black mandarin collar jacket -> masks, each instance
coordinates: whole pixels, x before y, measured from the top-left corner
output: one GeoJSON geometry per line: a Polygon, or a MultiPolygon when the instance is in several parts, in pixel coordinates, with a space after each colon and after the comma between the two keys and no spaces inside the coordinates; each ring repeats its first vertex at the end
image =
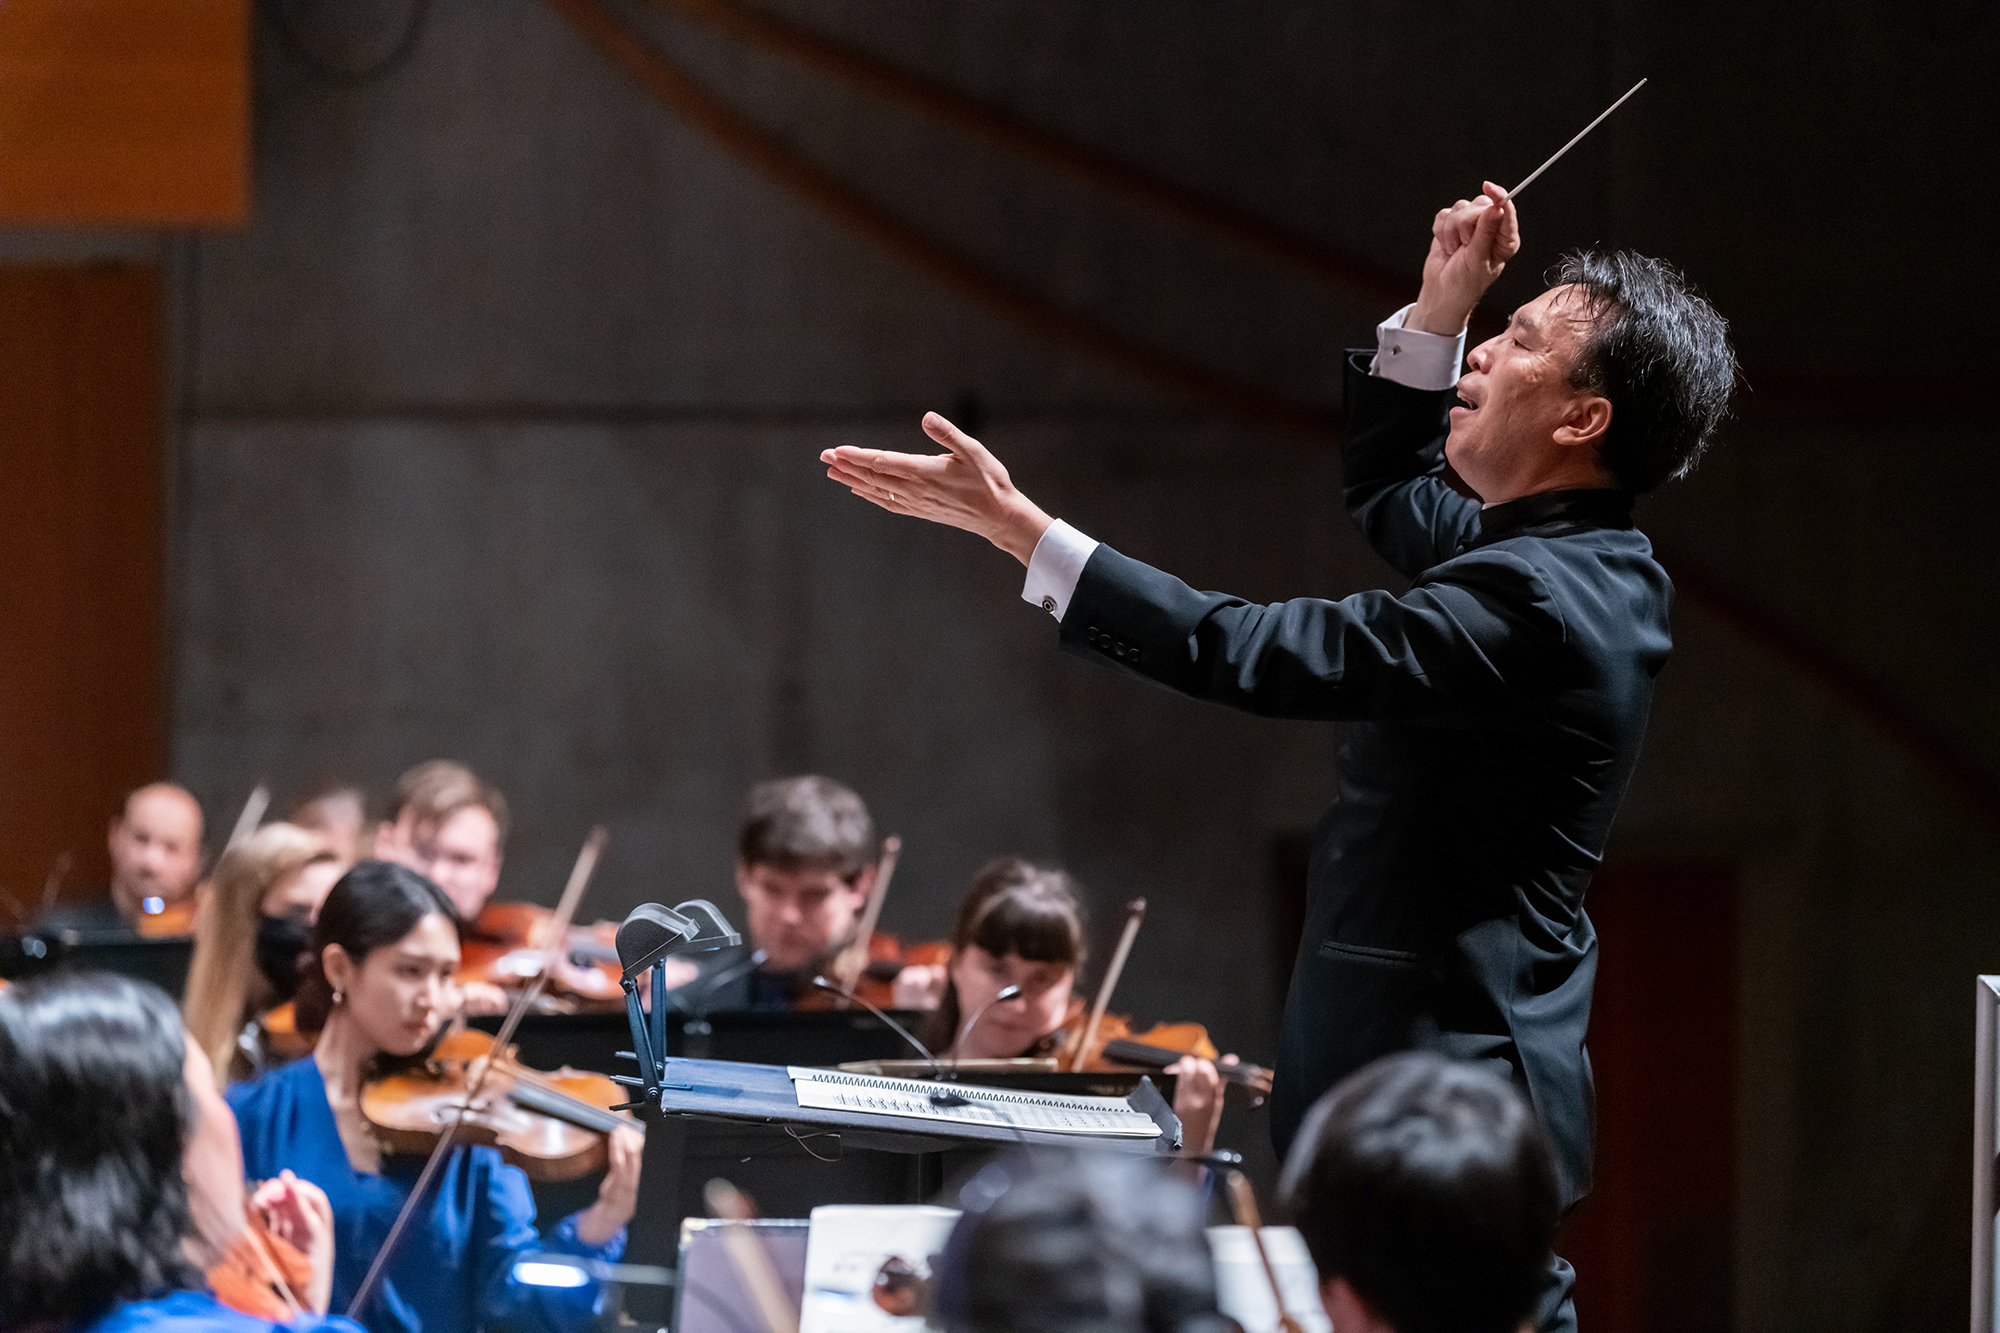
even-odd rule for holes
{"type": "Polygon", "coordinates": [[[1375,1056],[1413,1047],[1508,1064],[1550,1133],[1566,1204],[1583,1195],[1590,1182],[1593,1096],[1584,1040],[1597,946],[1582,902],[1636,763],[1656,677],[1670,653],[1670,583],[1632,522],[1629,494],[1591,490],[1544,493],[1484,510],[1442,480],[1451,391],[1423,392],[1366,374],[1366,352],[1348,356],[1344,505],[1377,551],[1412,582],[1408,592],[1363,591],[1340,600],[1301,599],[1265,605],[1195,589],[1101,544],[1086,565],[1060,627],[1062,646],[1194,697],[1272,717],[1352,721],[1336,764],[1336,801],[1317,829],[1309,868],[1307,921],[1287,998],[1273,1104],[1273,1133],[1282,1154],[1314,1099],[1375,1056]]]}

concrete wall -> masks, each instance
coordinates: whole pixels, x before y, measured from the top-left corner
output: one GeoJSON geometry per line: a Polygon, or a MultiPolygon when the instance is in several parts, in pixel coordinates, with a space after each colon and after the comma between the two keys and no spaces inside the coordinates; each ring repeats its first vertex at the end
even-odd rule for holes
{"type": "MultiPolygon", "coordinates": [[[[333,771],[384,789],[408,762],[450,753],[494,775],[519,809],[504,891],[549,901],[585,828],[602,819],[615,835],[591,908],[725,889],[735,803],[755,778],[814,767],[855,784],[909,847],[889,925],[934,934],[972,868],[1001,850],[1062,859],[1085,878],[1105,919],[1134,892],[1155,905],[1121,1001],[1150,1016],[1202,1018],[1246,1056],[1273,1052],[1271,838],[1307,827],[1324,801],[1328,732],[1207,711],[1057,657],[1048,620],[1018,600],[1018,568],[971,538],[885,517],[823,481],[813,459],[828,443],[914,444],[921,409],[968,410],[1029,492],[1094,535],[1200,583],[1259,598],[1354,589],[1388,577],[1336,512],[1337,462],[1326,451],[1240,427],[1019,332],[796,203],[636,91],[535,0],[440,0],[409,63],[362,88],[325,84],[267,42],[260,75],[256,220],[245,233],[178,242],[174,761],[220,821],[259,778],[288,788],[333,771]]],[[[1562,245],[1602,239],[1668,254],[1694,272],[1736,322],[1753,388],[1788,373],[1990,381],[1979,336],[1993,287],[1975,182],[1989,178],[1994,26],[1976,7],[1840,5],[1803,21],[1750,7],[1373,5],[788,0],[793,17],[1414,276],[1430,212],[1490,174],[1512,182],[1642,73],[1655,83],[1524,200],[1531,249],[1499,294],[1517,300],[1562,245]]],[[[1727,856],[1745,867],[1738,1323],[1752,1329],[1946,1328],[1963,1319],[1971,974],[2000,968],[1995,842],[1928,775],[1696,609],[1686,608],[1617,851],[1727,856]]],[[[1845,420],[1751,408],[1702,471],[1641,510],[1657,537],[1805,631],[1982,761],[2000,750],[1987,662],[1999,628],[1988,547],[1995,464],[1984,421],[1845,420]]],[[[913,222],[1075,309],[1283,393],[1331,402],[1340,345],[1367,339],[1375,308],[635,7],[658,36],[738,104],[913,222]]]]}

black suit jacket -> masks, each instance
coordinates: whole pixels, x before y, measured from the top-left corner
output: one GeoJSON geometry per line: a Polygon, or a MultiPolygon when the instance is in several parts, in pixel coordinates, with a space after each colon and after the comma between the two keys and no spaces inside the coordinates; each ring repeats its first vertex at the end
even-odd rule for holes
{"type": "Polygon", "coordinates": [[[1593,1097],[1585,1039],[1596,942],[1582,902],[1637,759],[1655,678],[1669,654],[1670,583],[1631,521],[1631,496],[1615,491],[1551,492],[1483,510],[1442,479],[1450,391],[1422,392],[1365,374],[1367,352],[1348,356],[1344,503],[1377,551],[1413,581],[1409,591],[1259,605],[1202,591],[1100,545],[1086,565],[1060,627],[1062,645],[1194,697],[1273,717],[1354,720],[1337,759],[1336,801],[1315,832],[1306,923],[1287,999],[1273,1108],[1273,1133],[1283,1153],[1312,1101],[1375,1056],[1412,1047],[1508,1063],[1550,1132],[1566,1204],[1581,1196],[1590,1182],[1593,1097]]]}

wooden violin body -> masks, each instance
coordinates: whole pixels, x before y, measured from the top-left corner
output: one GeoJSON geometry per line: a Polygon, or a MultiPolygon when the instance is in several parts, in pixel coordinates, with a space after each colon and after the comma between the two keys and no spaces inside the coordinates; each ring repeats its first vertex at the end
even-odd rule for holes
{"type": "MultiPolygon", "coordinates": [[[[866,959],[854,983],[853,993],[857,1000],[886,1009],[895,1007],[895,982],[904,968],[914,966],[942,966],[948,964],[952,955],[951,945],[944,940],[902,945],[894,934],[879,931],[870,935],[866,959]]],[[[845,1007],[842,996],[823,990],[812,990],[800,999],[798,1008],[809,1011],[845,1007]]]]}
{"type": "Polygon", "coordinates": [[[562,1069],[546,1075],[517,1065],[510,1051],[497,1052],[491,1036],[465,1029],[447,1034],[423,1066],[368,1082],[361,1096],[361,1112],[391,1154],[427,1154],[466,1105],[467,1093],[477,1080],[480,1061],[493,1064],[458,1131],[458,1140],[497,1146],[507,1161],[522,1168],[532,1180],[568,1181],[606,1168],[608,1160],[607,1135],[619,1127],[641,1127],[628,1115],[607,1109],[628,1099],[623,1089],[604,1075],[562,1069]]]}
{"type": "MultiPolygon", "coordinates": [[[[1073,1000],[1063,1030],[1061,1068],[1089,1072],[1119,1069],[1165,1070],[1184,1056],[1192,1055],[1214,1061],[1220,1060],[1218,1051],[1202,1023],[1159,1023],[1144,1031],[1136,1031],[1130,1017],[1106,1013],[1088,1047],[1078,1056],[1073,1049],[1082,1032],[1084,1014],[1082,1000],[1073,1000]]],[[[1271,1094],[1272,1071],[1260,1065],[1217,1063],[1217,1072],[1226,1082],[1247,1088],[1255,1104],[1259,1104],[1271,1094]]]]}
{"type": "MultiPolygon", "coordinates": [[[[486,905],[462,941],[458,979],[467,982],[485,982],[509,990],[521,988],[540,973],[547,947],[554,934],[554,911],[533,903],[497,902],[486,905]]],[[[600,926],[574,927],[565,933],[564,957],[581,957],[587,961],[557,968],[546,982],[546,989],[562,999],[602,1005],[623,1005],[623,996],[611,922],[600,926]]]]}
{"type": "Polygon", "coordinates": [[[186,900],[163,907],[160,912],[140,915],[133,923],[134,932],[142,938],[169,938],[192,934],[195,928],[196,900],[191,894],[186,900]]]}
{"type": "Polygon", "coordinates": [[[257,1207],[246,1209],[247,1225],[204,1276],[218,1301],[236,1311],[260,1319],[279,1323],[298,1318],[313,1277],[312,1261],[287,1240],[271,1231],[257,1207]]]}
{"type": "Polygon", "coordinates": [[[262,1048],[271,1063],[287,1063],[310,1053],[316,1043],[316,1034],[302,1032],[298,1027],[295,1006],[292,1001],[287,1001],[261,1014],[258,1024],[262,1037],[262,1048]]]}

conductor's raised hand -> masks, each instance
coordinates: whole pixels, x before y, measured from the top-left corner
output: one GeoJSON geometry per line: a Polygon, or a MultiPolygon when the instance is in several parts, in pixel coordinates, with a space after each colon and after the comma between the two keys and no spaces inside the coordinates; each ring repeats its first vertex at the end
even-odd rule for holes
{"type": "Polygon", "coordinates": [[[1521,242],[1517,212],[1505,189],[1489,181],[1484,183],[1482,194],[1471,200],[1461,200],[1437,213],[1433,222],[1433,237],[1423,272],[1423,285],[1417,302],[1404,323],[1406,328],[1451,336],[1465,330],[1470,314],[1519,249],[1521,242]]]}
{"type": "Polygon", "coordinates": [[[830,478],[892,513],[908,515],[956,527],[982,536],[1026,565],[1052,519],[1013,486],[1006,468],[985,447],[933,411],[923,417],[923,431],[948,452],[941,454],[910,454],[846,446],[826,450],[820,455],[830,478]]]}

